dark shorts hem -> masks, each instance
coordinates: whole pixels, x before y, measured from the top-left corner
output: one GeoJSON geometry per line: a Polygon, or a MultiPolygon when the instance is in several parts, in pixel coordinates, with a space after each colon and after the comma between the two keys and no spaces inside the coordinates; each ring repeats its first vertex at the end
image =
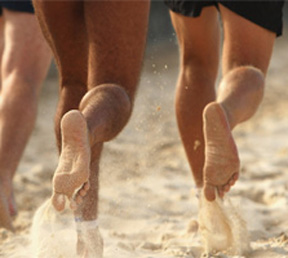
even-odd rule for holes
{"type": "Polygon", "coordinates": [[[2,8],[5,8],[11,11],[24,12],[34,14],[34,9],[31,1],[15,0],[17,1],[2,1],[0,0],[1,11],[0,14],[2,14],[2,8]]]}
{"type": "Polygon", "coordinates": [[[249,2],[243,1],[217,1],[213,0],[209,1],[204,1],[174,0],[164,0],[165,4],[169,7],[170,10],[176,13],[189,17],[197,17],[201,15],[202,9],[208,6],[214,6],[218,9],[218,4],[221,4],[230,10],[234,12],[244,18],[270,31],[274,32],[278,36],[282,35],[283,23],[282,19],[283,15],[283,10],[284,0],[264,1],[253,1],[249,2]]]}

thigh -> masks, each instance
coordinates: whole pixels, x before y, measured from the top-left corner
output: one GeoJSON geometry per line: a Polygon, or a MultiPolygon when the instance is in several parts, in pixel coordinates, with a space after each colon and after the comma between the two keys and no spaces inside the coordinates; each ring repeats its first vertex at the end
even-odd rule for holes
{"type": "Polygon", "coordinates": [[[133,100],[140,74],[145,47],[148,23],[149,5],[149,0],[139,1],[135,1],[84,1],[86,25],[89,42],[89,89],[104,83],[113,83],[123,86],[133,100]]]}
{"type": "Polygon", "coordinates": [[[194,71],[203,72],[207,78],[211,78],[213,82],[212,85],[214,85],[214,81],[216,78],[218,70],[219,56],[220,32],[219,25],[218,10],[214,7],[207,7],[202,10],[200,17],[189,17],[170,11],[172,22],[177,35],[179,45],[181,53],[181,62],[182,68],[186,68],[191,67],[194,71]]]}
{"type": "Polygon", "coordinates": [[[4,26],[4,47],[2,61],[2,73],[3,79],[7,78],[12,72],[16,75],[18,75],[23,79],[34,84],[41,84],[45,77],[51,61],[51,53],[47,44],[41,32],[37,21],[35,15],[27,13],[16,12],[3,9],[3,17],[5,21],[4,26]]]}
{"type": "Polygon", "coordinates": [[[267,71],[273,48],[274,42],[276,37],[276,33],[261,26],[239,15],[220,4],[220,9],[223,23],[224,33],[223,55],[222,60],[223,70],[223,74],[225,74],[235,67],[246,65],[251,65],[261,70],[265,74],[267,71]]]}
{"type": "Polygon", "coordinates": [[[34,8],[42,30],[52,50],[57,63],[60,75],[60,86],[66,86],[86,89],[87,79],[87,64],[88,48],[87,43],[86,30],[83,13],[83,3],[80,1],[57,1],[33,0],[34,8]]]}

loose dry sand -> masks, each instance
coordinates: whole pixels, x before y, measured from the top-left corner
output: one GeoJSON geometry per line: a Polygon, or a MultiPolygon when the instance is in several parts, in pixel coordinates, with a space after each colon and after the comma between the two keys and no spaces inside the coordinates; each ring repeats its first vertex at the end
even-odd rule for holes
{"type": "MultiPolygon", "coordinates": [[[[198,201],[193,190],[194,185],[179,137],[175,121],[173,101],[178,69],[177,46],[173,41],[165,45],[156,45],[147,51],[140,87],[132,119],[119,137],[107,144],[102,158],[101,171],[99,215],[100,230],[103,236],[105,245],[104,258],[133,258],[200,257],[203,250],[197,224],[198,201]]],[[[230,198],[239,213],[245,218],[250,235],[252,251],[247,257],[268,258],[288,257],[288,92],[287,88],[288,76],[288,47],[287,38],[283,37],[277,41],[267,80],[267,88],[264,101],[254,118],[235,129],[235,135],[241,158],[241,177],[231,191],[230,198]]],[[[13,234],[0,228],[0,257],[33,257],[34,253],[30,246],[29,234],[33,216],[38,207],[50,196],[52,175],[57,165],[57,153],[53,132],[53,117],[57,100],[57,76],[52,72],[46,81],[41,96],[37,123],[15,178],[15,193],[20,215],[14,221],[17,233],[13,234]]],[[[59,243],[60,249],[69,246],[73,249],[74,238],[67,236],[72,233],[67,229],[68,234],[62,233],[59,243]]],[[[227,257],[224,253],[216,257],[227,257]]]]}

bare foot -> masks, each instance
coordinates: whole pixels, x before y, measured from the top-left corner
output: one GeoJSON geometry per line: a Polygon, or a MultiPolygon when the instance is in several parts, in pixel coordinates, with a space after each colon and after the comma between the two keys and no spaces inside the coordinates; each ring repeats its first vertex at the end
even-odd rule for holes
{"type": "Polygon", "coordinates": [[[65,208],[65,196],[70,199],[70,205],[72,209],[76,209],[78,205],[82,202],[82,197],[85,196],[89,188],[89,184],[88,180],[90,172],[90,149],[87,124],[85,119],[79,110],[73,110],[66,113],[63,117],[61,121],[62,148],[57,169],[56,169],[53,180],[53,188],[52,203],[56,210],[60,211],[65,208]]]}
{"type": "Polygon", "coordinates": [[[216,199],[215,190],[218,190],[219,196],[224,197],[224,192],[228,192],[230,188],[236,181],[238,179],[240,163],[237,150],[224,109],[222,108],[220,104],[214,102],[207,105],[203,113],[204,127],[205,149],[204,181],[204,190],[205,196],[208,201],[212,201],[216,199]]]}

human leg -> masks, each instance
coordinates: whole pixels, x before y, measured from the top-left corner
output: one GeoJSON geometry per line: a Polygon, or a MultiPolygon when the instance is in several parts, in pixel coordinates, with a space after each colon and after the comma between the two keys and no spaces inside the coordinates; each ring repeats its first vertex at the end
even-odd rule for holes
{"type": "MultiPolygon", "coordinates": [[[[87,141],[86,135],[79,138],[80,131],[75,126],[69,127],[69,123],[71,123],[71,119],[64,119],[61,126],[61,121],[64,114],[73,109],[78,109],[80,101],[87,91],[87,65],[88,47],[84,14],[83,3],[78,1],[72,2],[34,1],[35,10],[43,32],[54,54],[57,64],[59,72],[59,92],[60,96],[55,117],[55,129],[57,144],[60,154],[59,162],[54,175],[53,181],[54,193],[52,197],[52,201],[56,209],[62,210],[65,204],[63,196],[61,197],[63,190],[71,200],[74,190],[79,187],[88,180],[89,170],[84,169],[85,174],[85,178],[81,180],[75,180],[75,176],[84,176],[79,170],[79,162],[72,166],[73,157],[71,162],[66,160],[72,156],[78,159],[74,155],[77,142],[81,140],[87,141]],[[58,24],[66,24],[61,26],[58,24]],[[71,137],[73,142],[71,144],[71,137]]],[[[87,150],[87,143],[80,142],[86,146],[80,149],[87,151],[86,155],[80,156],[86,161],[80,162],[80,171],[82,162],[89,165],[90,159],[90,149],[87,150]]],[[[86,121],[80,123],[82,129],[86,127],[86,121]]]]}
{"type": "Polygon", "coordinates": [[[194,176],[195,182],[197,187],[203,187],[203,181],[204,151],[205,146],[202,127],[203,127],[202,118],[202,113],[205,106],[210,102],[215,100],[215,83],[218,71],[219,53],[219,26],[217,10],[214,6],[210,7],[205,7],[202,11],[201,16],[196,18],[186,17],[170,11],[171,18],[178,38],[181,57],[181,63],[180,72],[177,85],[176,97],[175,101],[178,126],[187,157],[194,176]]]}
{"type": "MultiPolygon", "coordinates": [[[[102,142],[110,140],[120,132],[127,122],[131,114],[137,85],[142,64],[146,35],[148,12],[149,5],[148,1],[138,3],[130,2],[120,2],[108,1],[95,4],[91,2],[85,3],[87,29],[90,43],[89,56],[89,69],[88,86],[90,90],[81,102],[80,109],[86,118],[90,134],[90,140],[92,147],[92,160],[97,161],[93,163],[91,170],[97,172],[90,176],[94,177],[93,181],[98,181],[97,176],[100,149],[102,149],[102,142]],[[102,46],[101,42],[106,42],[106,47],[102,46]]],[[[91,197],[87,196],[86,203],[93,199],[97,199],[96,192],[96,187],[93,192],[91,188],[91,197]]],[[[96,214],[96,210],[92,213],[90,209],[87,213],[96,214]]]]}
{"type": "MultiPolygon", "coordinates": [[[[42,28],[46,29],[47,37],[52,39],[52,46],[57,56],[61,79],[60,78],[61,87],[65,87],[67,92],[74,86],[79,89],[79,83],[84,84],[81,88],[90,90],[85,94],[80,95],[82,99],[78,110],[67,111],[73,107],[71,100],[73,94],[61,94],[62,103],[71,103],[65,105],[61,104],[58,107],[58,116],[61,120],[62,143],[59,164],[54,177],[54,188],[53,203],[57,210],[63,209],[64,203],[61,199],[64,194],[71,198],[77,187],[81,188],[76,195],[75,201],[79,206],[75,213],[82,219],[86,221],[96,220],[97,216],[98,190],[98,179],[99,161],[103,143],[115,137],[121,130],[127,122],[131,113],[135,93],[141,67],[146,35],[149,3],[144,1],[136,2],[118,1],[112,2],[108,1],[102,2],[84,2],[85,11],[81,12],[81,6],[76,6],[83,2],[65,2],[66,13],[73,4],[76,8],[68,14],[56,16],[70,24],[72,29],[65,27],[65,34],[61,33],[58,25],[60,21],[49,20],[51,14],[54,18],[56,10],[60,10],[58,3],[41,1],[36,1],[35,5],[42,28]],[[80,57],[87,57],[86,52],[70,52],[64,44],[70,43],[76,32],[79,40],[82,36],[84,40],[74,42],[77,50],[86,51],[89,42],[88,75],[88,82],[86,65],[87,61],[80,57]],[[82,18],[85,13],[84,35],[79,33],[75,27],[83,23],[82,18]],[[88,175],[90,186],[89,190],[87,185],[88,175]],[[85,71],[87,76],[82,75],[85,71]]],[[[79,240],[79,247],[81,252],[87,252],[85,244],[79,240]]],[[[79,100],[73,102],[78,108],[79,100]]]]}
{"type": "MultiPolygon", "coordinates": [[[[135,19],[135,26],[139,24],[139,29],[131,30],[129,22],[119,25],[120,21],[116,25],[120,27],[125,38],[118,39],[115,22],[117,17],[127,15],[134,16],[131,12],[138,8],[138,4],[123,4],[116,2],[109,2],[108,5],[97,2],[97,7],[95,11],[94,3],[88,8],[86,12],[91,13],[90,9],[94,10],[93,14],[88,15],[87,28],[93,26],[93,21],[91,24],[91,17],[104,17],[102,19],[107,25],[89,29],[99,32],[98,38],[94,35],[90,36],[91,43],[90,56],[94,56],[88,61],[92,72],[89,76],[89,84],[91,89],[83,99],[80,106],[80,110],[84,109],[83,114],[87,114],[88,122],[89,131],[93,131],[93,128],[97,128],[98,133],[91,132],[90,140],[92,144],[106,141],[112,138],[120,131],[127,121],[131,111],[132,103],[135,92],[141,66],[141,61],[144,48],[148,9],[144,10],[146,17],[141,16],[143,19],[143,25],[141,19],[135,19]],[[94,15],[101,10],[106,10],[108,7],[110,15],[107,17],[100,11],[99,15],[94,15]],[[118,70],[118,64],[122,64],[122,69],[118,70]],[[126,85],[122,87],[115,85],[118,83],[126,85]],[[101,42],[107,42],[103,48],[101,42]],[[113,30],[114,36],[108,35],[113,30]],[[98,63],[93,63],[95,58],[98,63]],[[97,135],[97,139],[94,139],[94,135],[97,135]],[[137,38],[136,43],[132,41],[137,38]],[[96,120],[95,117],[101,117],[96,120]],[[117,49],[115,53],[115,45],[117,49]],[[116,56],[116,60],[112,59],[116,56]],[[94,103],[94,106],[89,103],[94,103]],[[122,113],[124,118],[121,118],[122,113]]],[[[82,35],[79,31],[87,31],[80,18],[82,14],[79,12],[81,3],[69,4],[68,7],[71,7],[71,12],[67,15],[68,9],[65,3],[62,9],[66,9],[65,17],[61,19],[68,20],[67,24],[71,24],[71,29],[65,28],[65,34],[69,39],[78,33],[78,41],[72,43],[67,40],[61,40],[63,33],[59,28],[57,19],[49,20],[51,12],[55,13],[55,9],[59,10],[60,3],[51,3],[36,1],[35,6],[40,21],[45,30],[46,38],[51,39],[53,37],[52,48],[56,49],[56,57],[60,72],[60,84],[65,93],[61,94],[57,117],[59,121],[64,113],[73,108],[77,108],[79,103],[79,99],[72,104],[68,103],[75,94],[67,94],[67,92],[78,88],[79,84],[84,85],[79,88],[84,90],[86,82],[86,65],[85,52],[87,48],[86,34],[82,35]],[[68,47],[75,50],[67,54],[68,47]],[[76,9],[80,15],[74,17],[76,9]],[[67,46],[67,42],[76,46],[67,46]],[[75,27],[76,20],[78,25],[75,27]],[[71,64],[72,61],[75,65],[71,64]]],[[[139,5],[148,6],[148,2],[139,5]]],[[[82,97],[83,93],[77,95],[82,97]]],[[[60,137],[58,132],[58,142],[60,137]]],[[[131,17],[128,16],[129,21],[131,17]]]]}
{"type": "MultiPolygon", "coordinates": [[[[141,2],[129,1],[109,1],[96,3],[90,2],[85,2],[86,20],[88,35],[90,44],[89,55],[89,70],[88,85],[89,91],[82,100],[79,108],[86,119],[90,134],[91,154],[91,162],[90,189],[76,213],[81,214],[82,219],[87,221],[97,219],[98,179],[99,163],[103,142],[110,140],[118,134],[126,124],[131,114],[140,73],[146,38],[149,6],[149,1],[139,1],[141,2]],[[105,48],[100,42],[106,42],[105,48]]],[[[79,250],[82,254],[87,248],[86,243],[79,241],[79,250]]],[[[96,240],[98,236],[94,234],[96,240]]]]}
{"type": "Polygon", "coordinates": [[[1,136],[0,147],[0,184],[6,200],[11,209],[10,212],[15,213],[15,207],[13,207],[13,192],[12,181],[16,170],[29,137],[34,127],[37,110],[37,104],[40,88],[46,76],[51,60],[51,55],[48,47],[38,27],[37,21],[34,15],[25,13],[15,12],[4,9],[3,15],[5,20],[4,34],[4,46],[2,60],[1,80],[0,111],[0,132],[1,136]]]}
{"type": "Polygon", "coordinates": [[[223,57],[223,77],[219,86],[217,101],[207,105],[203,113],[204,127],[204,133],[206,145],[205,154],[206,157],[204,169],[205,193],[207,199],[211,201],[215,199],[215,190],[217,189],[220,196],[224,195],[236,181],[239,175],[239,159],[236,145],[231,132],[236,125],[252,117],[257,110],[263,96],[265,76],[267,71],[271,55],[276,34],[261,27],[253,23],[234,13],[225,7],[220,5],[221,14],[223,22],[224,34],[223,57]]]}

